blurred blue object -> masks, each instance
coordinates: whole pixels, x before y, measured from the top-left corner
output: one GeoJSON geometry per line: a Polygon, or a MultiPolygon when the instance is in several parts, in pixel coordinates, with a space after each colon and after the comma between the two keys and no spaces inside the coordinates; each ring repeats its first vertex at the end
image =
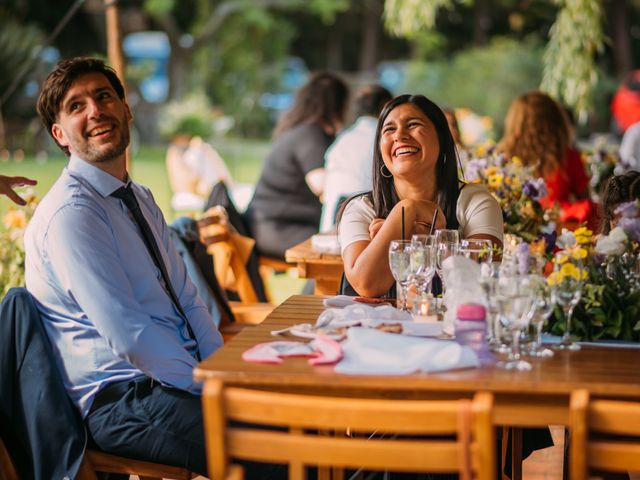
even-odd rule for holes
{"type": "Polygon", "coordinates": [[[284,111],[292,106],[296,89],[303,85],[308,76],[309,72],[304,60],[298,57],[289,57],[286,62],[284,71],[278,82],[277,92],[265,92],[260,98],[260,105],[264,108],[275,111],[276,113],[284,111]]]}
{"type": "Polygon", "coordinates": [[[408,62],[404,61],[385,61],[377,64],[377,69],[378,83],[390,91],[395,95],[401,89],[404,84],[408,62]]]}
{"type": "Polygon", "coordinates": [[[147,102],[156,103],[164,102],[167,98],[169,89],[168,68],[168,61],[171,49],[168,37],[165,32],[153,31],[146,31],[128,34],[123,41],[123,50],[131,66],[144,66],[150,69],[150,73],[140,81],[140,90],[143,97],[147,102]]]}

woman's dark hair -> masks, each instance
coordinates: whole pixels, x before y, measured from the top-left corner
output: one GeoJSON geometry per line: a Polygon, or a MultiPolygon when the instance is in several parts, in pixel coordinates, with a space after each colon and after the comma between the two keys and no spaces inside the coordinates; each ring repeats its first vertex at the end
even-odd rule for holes
{"type": "Polygon", "coordinates": [[[436,202],[442,209],[446,218],[447,228],[455,229],[459,226],[456,215],[456,207],[459,194],[458,162],[456,148],[445,115],[437,105],[422,95],[415,95],[405,94],[396,97],[387,103],[379,116],[374,146],[373,177],[373,191],[368,195],[373,205],[376,217],[385,219],[398,201],[394,185],[393,177],[385,177],[381,171],[384,164],[380,147],[381,132],[384,122],[391,111],[401,105],[409,103],[419,108],[433,124],[437,132],[440,149],[436,167],[436,183],[437,195],[436,202]]]}
{"type": "Polygon", "coordinates": [[[601,232],[606,235],[610,233],[611,228],[611,224],[615,218],[615,209],[622,203],[629,202],[640,199],[640,172],[631,170],[623,174],[615,176],[610,178],[603,190],[602,197],[602,215],[601,232]]]}
{"type": "Polygon", "coordinates": [[[284,132],[301,124],[318,124],[324,127],[333,127],[336,131],[339,123],[343,123],[348,104],[349,89],[346,83],[336,75],[328,72],[319,72],[312,75],[308,82],[296,92],[293,106],[281,116],[274,130],[274,137],[278,137],[284,132]]]}

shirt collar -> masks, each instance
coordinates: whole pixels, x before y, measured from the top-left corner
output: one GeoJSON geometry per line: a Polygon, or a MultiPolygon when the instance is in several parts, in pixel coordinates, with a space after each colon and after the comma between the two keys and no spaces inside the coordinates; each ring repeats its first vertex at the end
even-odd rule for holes
{"type": "Polygon", "coordinates": [[[108,197],[117,189],[130,183],[130,178],[125,183],[108,173],[72,154],[67,168],[72,172],[80,176],[104,197],[108,197]]]}

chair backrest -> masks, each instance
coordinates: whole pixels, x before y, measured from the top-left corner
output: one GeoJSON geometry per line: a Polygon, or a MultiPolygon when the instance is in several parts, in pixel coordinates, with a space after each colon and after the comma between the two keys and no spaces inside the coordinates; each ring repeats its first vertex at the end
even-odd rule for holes
{"type": "Polygon", "coordinates": [[[599,471],[619,472],[640,471],[640,402],[615,400],[591,400],[588,390],[578,390],[571,394],[570,415],[571,438],[570,451],[570,479],[575,480],[587,479],[590,468],[599,471]]]}
{"type": "Polygon", "coordinates": [[[289,479],[305,479],[305,466],[352,468],[379,470],[440,473],[444,472],[459,473],[461,479],[470,479],[472,470],[478,480],[493,480],[495,476],[495,446],[492,422],[492,394],[478,393],[472,401],[467,399],[446,401],[345,398],[291,394],[226,387],[220,381],[209,381],[205,387],[203,398],[205,430],[210,477],[214,480],[226,479],[231,458],[270,463],[289,464],[289,479]],[[348,431],[352,434],[348,439],[344,434],[348,431]]]}

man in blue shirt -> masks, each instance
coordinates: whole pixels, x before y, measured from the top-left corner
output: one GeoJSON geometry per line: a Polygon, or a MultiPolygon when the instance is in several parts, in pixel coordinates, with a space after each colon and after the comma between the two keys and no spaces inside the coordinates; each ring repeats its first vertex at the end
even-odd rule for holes
{"type": "Polygon", "coordinates": [[[38,111],[48,131],[71,160],[38,207],[25,236],[27,287],[36,301],[57,358],[67,392],[80,410],[92,439],[99,449],[124,456],[184,467],[206,476],[205,451],[200,396],[202,385],[193,380],[192,369],[223,344],[210,313],[201,301],[169,236],[169,229],[149,190],[129,179],[124,155],[129,142],[129,126],[132,116],[124,97],[124,88],[113,70],[94,58],[63,60],[47,78],[38,101],[38,111]]]}

